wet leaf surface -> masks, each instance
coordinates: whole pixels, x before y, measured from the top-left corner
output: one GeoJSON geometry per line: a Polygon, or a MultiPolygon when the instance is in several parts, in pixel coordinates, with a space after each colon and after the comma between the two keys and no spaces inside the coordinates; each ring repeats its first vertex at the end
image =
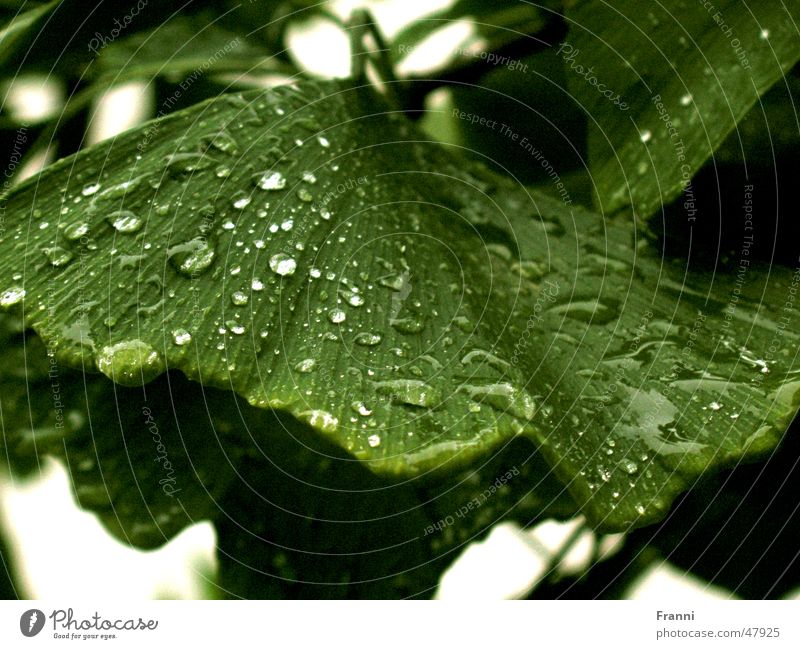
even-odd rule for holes
{"type": "Polygon", "coordinates": [[[663,260],[640,239],[634,220],[608,221],[519,187],[421,136],[403,117],[393,113],[367,89],[330,82],[224,96],[149,124],[54,164],[7,196],[8,229],[0,242],[0,304],[20,311],[65,367],[90,369],[133,389],[163,390],[166,370],[177,371],[209,388],[233,391],[256,409],[288,412],[382,479],[442,483],[519,437],[533,442],[580,509],[599,529],[624,530],[661,519],[676,496],[707,472],[759,457],[775,447],[798,407],[796,294],[800,271],[751,263],[747,254],[719,263],[716,275],[703,264],[663,260]]]}

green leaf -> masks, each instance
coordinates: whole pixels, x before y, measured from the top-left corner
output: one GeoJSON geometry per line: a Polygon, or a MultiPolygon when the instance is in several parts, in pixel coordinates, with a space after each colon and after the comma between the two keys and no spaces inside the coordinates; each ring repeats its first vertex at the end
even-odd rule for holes
{"type": "Polygon", "coordinates": [[[691,178],[765,91],[781,79],[800,57],[796,27],[800,14],[793,3],[763,3],[745,7],[734,0],[705,3],[672,0],[648,6],[646,12],[636,0],[625,0],[612,5],[600,1],[582,2],[568,14],[572,31],[558,49],[567,62],[571,89],[588,113],[592,127],[589,137],[590,163],[597,187],[597,206],[608,213],[632,204],[638,216],[647,217],[685,190],[689,197],[691,178]]]}
{"type": "Polygon", "coordinates": [[[726,273],[662,259],[636,241],[636,224],[621,219],[612,223],[519,187],[422,138],[403,118],[393,114],[368,90],[333,81],[222,97],[156,121],[55,164],[8,195],[8,230],[0,242],[0,302],[21,307],[25,318],[66,366],[95,368],[125,386],[145,385],[170,368],[206,386],[234,391],[255,407],[289,412],[381,476],[438,478],[483,459],[517,435],[532,440],[585,514],[599,528],[619,530],[660,520],[674,499],[703,473],[762,455],[777,444],[798,406],[796,288],[800,274],[750,263],[745,251],[726,273]]]}

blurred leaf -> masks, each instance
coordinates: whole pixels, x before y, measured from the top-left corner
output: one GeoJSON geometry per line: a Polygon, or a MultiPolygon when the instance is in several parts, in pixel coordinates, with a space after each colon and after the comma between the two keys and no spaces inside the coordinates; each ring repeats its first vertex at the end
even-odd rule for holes
{"type": "MultiPolygon", "coordinates": [[[[294,442],[294,451],[273,446],[275,458],[282,458],[280,463],[245,462],[240,475],[246,489],[229,490],[218,525],[221,586],[231,597],[312,599],[345,598],[400,598],[431,597],[442,573],[468,542],[482,538],[497,522],[513,518],[527,524],[539,520],[543,514],[569,516],[574,510],[557,485],[548,504],[541,501],[542,488],[526,495],[531,484],[547,471],[530,443],[520,439],[488,462],[457,477],[453,484],[431,485],[417,479],[392,485],[336,451],[308,437],[309,431],[295,421],[284,418],[285,442],[294,442]],[[309,441],[311,452],[300,449],[309,441]]],[[[552,477],[544,481],[554,488],[552,477]]]]}
{"type": "Polygon", "coordinates": [[[0,30],[0,68],[10,67],[10,62],[26,55],[25,50],[31,46],[38,33],[51,18],[61,0],[53,0],[44,4],[32,3],[16,3],[19,7],[4,11],[4,20],[11,20],[0,30]],[[23,12],[27,5],[32,7],[23,12]]]}
{"type": "Polygon", "coordinates": [[[258,45],[253,39],[224,27],[224,16],[218,16],[204,10],[196,14],[177,14],[164,23],[147,31],[138,32],[126,38],[119,39],[100,51],[93,73],[100,76],[99,83],[136,78],[150,79],[156,76],[163,76],[173,83],[183,82],[187,86],[203,75],[229,71],[240,73],[259,71],[270,71],[295,72],[288,65],[279,63],[265,46],[258,45]]]}
{"type": "Polygon", "coordinates": [[[567,63],[570,86],[596,125],[589,133],[590,162],[597,187],[597,206],[609,213],[631,204],[641,218],[651,215],[682,192],[692,177],[764,92],[781,79],[800,57],[800,46],[796,26],[800,18],[797,4],[778,2],[744,6],[735,0],[721,0],[713,4],[672,0],[648,6],[646,11],[637,0],[624,0],[613,5],[598,1],[581,2],[569,15],[571,32],[559,50],[567,63]]]}
{"type": "Polygon", "coordinates": [[[521,3],[514,0],[503,0],[487,3],[480,0],[457,0],[449,6],[434,12],[411,23],[400,31],[393,40],[391,47],[391,58],[398,63],[423,41],[439,30],[459,20],[469,19],[473,21],[476,32],[473,42],[482,44],[482,49],[490,52],[510,42],[527,37],[544,29],[548,22],[557,18],[554,9],[560,8],[563,3],[558,1],[544,2],[538,6],[530,3],[521,3]]]}

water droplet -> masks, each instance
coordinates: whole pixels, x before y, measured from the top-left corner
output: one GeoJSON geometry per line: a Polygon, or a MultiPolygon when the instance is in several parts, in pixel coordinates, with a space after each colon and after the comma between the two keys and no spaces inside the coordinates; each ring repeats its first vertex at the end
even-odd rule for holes
{"type": "Polygon", "coordinates": [[[304,187],[300,187],[297,191],[297,195],[300,200],[304,202],[313,202],[314,198],[310,191],[304,187]]]}
{"type": "Polygon", "coordinates": [[[272,256],[269,261],[269,265],[272,271],[281,276],[288,276],[293,275],[296,270],[297,265],[295,260],[287,255],[282,253],[279,253],[272,256]]]}
{"type": "Polygon", "coordinates": [[[98,183],[86,184],[81,191],[81,195],[85,197],[95,194],[100,188],[100,184],[98,183]]]}
{"type": "Polygon", "coordinates": [[[206,147],[212,147],[224,153],[231,154],[236,154],[238,151],[238,147],[235,139],[226,131],[219,131],[218,133],[205,137],[203,141],[206,147]]]}
{"type": "Polygon", "coordinates": [[[762,29],[760,33],[760,37],[763,41],[768,39],[770,35],[770,31],[768,29],[764,28],[765,29],[762,29]]]}
{"type": "Polygon", "coordinates": [[[722,409],[723,405],[717,401],[713,401],[709,404],[709,408],[714,411],[718,411],[722,409]]]}
{"type": "Polygon", "coordinates": [[[329,141],[323,136],[318,136],[317,139],[320,145],[325,148],[328,148],[330,145],[329,141]]]}
{"type": "Polygon", "coordinates": [[[413,318],[394,318],[390,320],[390,325],[397,330],[403,333],[412,334],[421,332],[424,328],[424,323],[421,319],[413,318]]]}
{"type": "Polygon", "coordinates": [[[53,246],[42,249],[50,264],[55,267],[63,267],[70,263],[73,258],[73,253],[70,251],[59,246],[53,246]]]}
{"type": "Polygon", "coordinates": [[[192,338],[190,333],[184,329],[177,329],[172,332],[173,339],[176,345],[182,346],[188,344],[192,338]]]}
{"type": "Polygon", "coordinates": [[[396,379],[387,381],[375,382],[374,386],[377,392],[388,396],[393,401],[404,404],[409,405],[428,408],[434,407],[440,403],[442,398],[439,391],[421,380],[401,379],[396,379]]]}
{"type": "Polygon", "coordinates": [[[216,255],[214,248],[206,238],[195,238],[185,243],[174,246],[167,250],[167,255],[172,265],[177,271],[185,276],[190,277],[199,275],[206,271],[212,264],[216,255]]]}
{"type": "Polygon", "coordinates": [[[372,435],[368,437],[368,442],[369,446],[373,448],[378,447],[381,443],[381,439],[379,435],[375,434],[372,435]]]}
{"type": "Polygon", "coordinates": [[[64,230],[64,236],[67,240],[74,241],[78,240],[88,234],[89,230],[89,225],[85,222],[79,222],[67,226],[64,230]]]}
{"type": "Polygon", "coordinates": [[[120,384],[131,386],[141,385],[154,379],[164,371],[165,367],[163,360],[156,350],[144,341],[136,339],[135,340],[119,342],[102,348],[97,357],[96,363],[99,370],[112,380],[120,384]]]}
{"type": "Polygon", "coordinates": [[[686,94],[681,97],[680,101],[681,105],[686,106],[688,106],[692,101],[692,95],[690,94],[686,94]]]}
{"type": "Polygon", "coordinates": [[[315,268],[311,268],[309,272],[310,277],[314,278],[316,279],[321,277],[321,272],[319,269],[315,268]]]}
{"type": "Polygon", "coordinates": [[[261,189],[270,191],[271,190],[280,190],[285,188],[287,180],[279,171],[271,171],[258,175],[256,178],[256,185],[261,189]]]}
{"type": "Polygon", "coordinates": [[[302,175],[302,180],[307,183],[310,184],[314,184],[318,181],[316,177],[313,173],[309,171],[305,171],[302,175]]]}
{"type": "Polygon", "coordinates": [[[334,309],[330,311],[328,316],[331,322],[335,324],[339,324],[345,321],[346,317],[345,312],[340,309],[334,309]]]}
{"type": "Polygon", "coordinates": [[[480,403],[486,403],[494,408],[522,419],[528,420],[532,419],[537,409],[535,401],[528,393],[518,389],[509,383],[496,383],[498,384],[480,385],[476,386],[466,385],[461,386],[459,390],[467,393],[471,399],[480,403]]]}
{"type": "Polygon", "coordinates": [[[252,199],[250,195],[245,192],[241,191],[234,194],[233,201],[233,207],[237,209],[243,209],[249,205],[252,199]]]}
{"type": "Polygon", "coordinates": [[[511,364],[506,361],[489,352],[482,350],[473,350],[465,355],[461,360],[462,365],[466,365],[475,362],[488,365],[503,372],[511,368],[511,364]]]}
{"type": "Polygon", "coordinates": [[[254,291],[259,291],[263,290],[264,286],[263,282],[258,278],[254,278],[251,282],[251,289],[254,291]]]}
{"type": "Polygon", "coordinates": [[[207,168],[216,162],[213,158],[202,153],[192,152],[186,152],[184,153],[177,153],[170,155],[165,158],[165,164],[170,172],[185,173],[192,173],[207,168]]]}
{"type": "Polygon", "coordinates": [[[127,210],[121,210],[112,213],[107,218],[107,220],[117,232],[124,233],[134,233],[141,229],[143,225],[143,221],[131,211],[127,210]]]}
{"type": "Polygon", "coordinates": [[[232,303],[237,306],[243,306],[248,304],[249,298],[247,294],[241,291],[235,291],[231,297],[232,303]]]}
{"type": "Polygon", "coordinates": [[[0,306],[8,308],[15,305],[21,303],[26,295],[26,291],[20,287],[13,287],[3,291],[0,295],[0,306]]]}
{"type": "Polygon", "coordinates": [[[368,408],[362,401],[356,401],[351,404],[352,410],[362,416],[371,416],[373,411],[368,408]]]}
{"type": "Polygon", "coordinates": [[[328,412],[323,410],[311,410],[299,414],[297,418],[307,423],[312,427],[322,432],[329,433],[336,432],[338,424],[338,419],[328,412]]]}
{"type": "Polygon", "coordinates": [[[646,130],[640,133],[640,140],[644,143],[646,143],[651,140],[652,136],[652,132],[648,130],[646,130]]]}
{"type": "Polygon", "coordinates": [[[375,346],[379,344],[382,340],[382,336],[378,333],[366,332],[360,332],[355,338],[355,343],[362,346],[375,346]]]}
{"type": "Polygon", "coordinates": [[[316,367],[316,361],[311,358],[306,358],[296,364],[294,368],[297,372],[304,373],[309,373],[313,371],[316,367]]]}

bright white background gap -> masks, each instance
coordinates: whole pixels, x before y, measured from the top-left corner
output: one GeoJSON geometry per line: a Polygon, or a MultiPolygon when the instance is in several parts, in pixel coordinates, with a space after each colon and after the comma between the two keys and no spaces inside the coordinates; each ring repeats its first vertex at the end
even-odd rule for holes
{"type": "MultiPolygon", "coordinates": [[[[147,552],[135,550],[111,538],[93,515],[78,509],[72,497],[65,468],[53,460],[46,460],[40,477],[21,484],[0,476],[0,513],[4,528],[10,532],[11,549],[26,596],[36,598],[96,600],[100,593],[105,600],[138,600],[155,597],[202,598],[205,584],[202,573],[214,568],[215,533],[210,523],[192,526],[159,550],[147,552]]],[[[492,600],[520,596],[530,589],[546,571],[548,554],[558,549],[579,523],[578,519],[565,523],[546,522],[527,532],[510,523],[498,524],[484,541],[470,544],[442,578],[438,599],[492,600]]],[[[304,30],[294,29],[288,39],[298,61],[312,72],[327,76],[348,76],[349,52],[346,38],[327,21],[315,21],[304,30]]],[[[93,143],[115,135],[146,119],[152,100],[146,83],[125,84],[104,95],[96,106],[87,142],[93,143]]],[[[655,565],[632,587],[629,598],[687,603],[732,597],[728,592],[710,586],[666,564],[655,565]]],[[[350,1],[334,3],[338,14],[345,18],[355,6],[368,6],[389,37],[406,23],[449,4],[440,0],[381,0],[367,3],[350,1]]],[[[8,105],[21,117],[33,121],[46,115],[59,100],[58,85],[37,79],[22,79],[11,91],[8,105]]],[[[451,25],[446,34],[425,41],[401,66],[400,73],[425,72],[447,58],[458,43],[470,34],[467,23],[451,25]]],[[[591,544],[583,537],[566,557],[564,564],[569,571],[578,573],[587,563],[591,544]]],[[[25,174],[36,172],[34,164],[25,174]]],[[[792,597],[800,599],[800,589],[792,597]]]]}

